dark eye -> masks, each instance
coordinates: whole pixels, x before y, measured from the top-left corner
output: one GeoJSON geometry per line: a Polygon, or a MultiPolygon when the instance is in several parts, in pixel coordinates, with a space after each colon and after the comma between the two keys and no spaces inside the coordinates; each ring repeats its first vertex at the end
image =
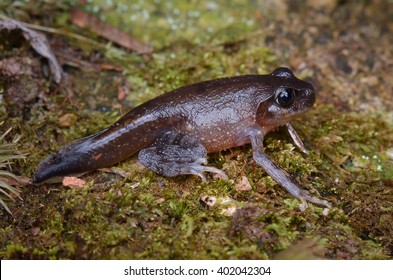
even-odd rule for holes
{"type": "Polygon", "coordinates": [[[290,106],[294,102],[295,96],[295,90],[290,88],[285,88],[287,89],[283,89],[278,95],[276,99],[276,101],[280,106],[285,107],[285,108],[290,106]]]}

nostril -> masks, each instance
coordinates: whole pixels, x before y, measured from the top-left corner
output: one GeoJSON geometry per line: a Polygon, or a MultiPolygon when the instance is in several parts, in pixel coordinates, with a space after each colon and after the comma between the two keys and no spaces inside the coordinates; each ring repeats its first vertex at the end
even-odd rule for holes
{"type": "Polygon", "coordinates": [[[302,90],[302,95],[304,99],[304,102],[308,104],[310,107],[315,104],[316,98],[314,90],[310,88],[306,88],[302,90]]]}

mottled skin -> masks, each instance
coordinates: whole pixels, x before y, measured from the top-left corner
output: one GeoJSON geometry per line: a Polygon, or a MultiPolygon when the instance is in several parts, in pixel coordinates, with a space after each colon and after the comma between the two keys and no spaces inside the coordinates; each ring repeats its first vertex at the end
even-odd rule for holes
{"type": "Polygon", "coordinates": [[[250,75],[212,80],[185,86],[162,95],[135,108],[109,127],[93,135],[72,142],[58,152],[51,155],[40,163],[32,181],[39,183],[57,176],[77,175],[100,168],[110,166],[129,157],[139,151],[139,159],[141,163],[164,176],[174,176],[182,174],[195,174],[205,180],[203,172],[219,173],[223,178],[227,178],[224,172],[213,167],[204,166],[207,153],[214,152],[251,143],[255,161],[266,170],[268,174],[293,195],[301,200],[304,209],[307,201],[330,207],[326,201],[310,196],[307,192],[300,189],[292,178],[275,164],[263,151],[263,137],[274,128],[286,124],[296,144],[305,151],[302,142],[288,122],[312,107],[315,101],[314,89],[310,84],[295,77],[291,70],[284,68],[279,68],[269,75],[250,75]]]}

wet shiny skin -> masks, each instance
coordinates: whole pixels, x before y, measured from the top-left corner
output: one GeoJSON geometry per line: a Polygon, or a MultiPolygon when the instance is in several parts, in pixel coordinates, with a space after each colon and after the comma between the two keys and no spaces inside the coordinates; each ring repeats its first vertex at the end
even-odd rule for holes
{"type": "Polygon", "coordinates": [[[309,195],[306,191],[299,188],[294,180],[274,163],[263,151],[263,137],[274,128],[287,124],[292,136],[299,147],[305,151],[300,139],[288,122],[295,117],[311,108],[315,101],[314,89],[310,84],[295,77],[291,70],[284,68],[279,68],[269,75],[250,75],[212,80],[185,86],[162,95],[135,108],[111,126],[93,135],[72,142],[56,153],[51,155],[40,163],[32,181],[39,183],[55,177],[80,174],[100,168],[110,166],[129,157],[139,151],[139,159],[142,164],[164,176],[174,176],[182,174],[196,174],[205,181],[204,172],[217,173],[226,178],[225,173],[213,167],[203,166],[206,162],[206,154],[246,144],[251,142],[255,161],[265,169],[267,173],[294,196],[300,199],[304,209],[307,200],[330,208],[328,202],[309,195]]]}

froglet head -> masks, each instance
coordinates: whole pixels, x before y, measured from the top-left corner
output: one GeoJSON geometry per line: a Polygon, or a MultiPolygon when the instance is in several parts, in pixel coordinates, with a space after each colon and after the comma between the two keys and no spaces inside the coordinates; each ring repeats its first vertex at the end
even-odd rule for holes
{"type": "Polygon", "coordinates": [[[271,94],[268,99],[262,101],[259,105],[257,113],[257,122],[264,128],[265,132],[269,131],[274,128],[285,124],[311,108],[315,102],[315,91],[312,85],[305,81],[296,78],[292,71],[286,68],[278,68],[270,74],[271,80],[269,84],[271,94]]]}

